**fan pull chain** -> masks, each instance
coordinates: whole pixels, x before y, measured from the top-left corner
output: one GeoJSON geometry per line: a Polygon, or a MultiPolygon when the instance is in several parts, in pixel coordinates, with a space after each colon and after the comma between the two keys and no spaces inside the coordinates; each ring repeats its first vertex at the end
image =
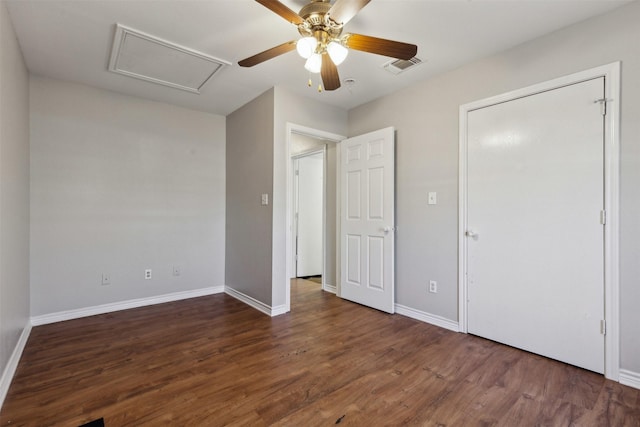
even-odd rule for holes
{"type": "MultiPolygon", "coordinates": [[[[313,85],[312,75],[310,73],[309,76],[307,84],[308,87],[312,87],[313,85]]],[[[320,82],[317,89],[318,93],[321,93],[323,90],[322,84],[320,82]]]]}

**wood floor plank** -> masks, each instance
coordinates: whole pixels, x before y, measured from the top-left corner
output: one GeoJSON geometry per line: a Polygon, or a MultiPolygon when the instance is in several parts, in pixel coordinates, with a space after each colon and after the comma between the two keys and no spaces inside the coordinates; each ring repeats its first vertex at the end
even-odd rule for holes
{"type": "Polygon", "coordinates": [[[640,426],[640,392],[581,369],[469,335],[455,333],[399,315],[389,315],[340,299],[321,290],[318,284],[300,279],[292,282],[292,313],[271,318],[224,294],[220,294],[34,327],[0,413],[0,425],[33,426],[77,426],[103,416],[106,426],[209,426],[334,425],[338,421],[341,426],[384,425],[466,426],[497,425],[509,426],[566,425],[595,426],[640,426]]]}
{"type": "Polygon", "coordinates": [[[582,415],[575,425],[596,425],[605,427],[622,426],[640,427],[640,406],[637,401],[640,396],[640,391],[614,382],[607,381],[602,388],[601,393],[593,409],[582,415]]]}

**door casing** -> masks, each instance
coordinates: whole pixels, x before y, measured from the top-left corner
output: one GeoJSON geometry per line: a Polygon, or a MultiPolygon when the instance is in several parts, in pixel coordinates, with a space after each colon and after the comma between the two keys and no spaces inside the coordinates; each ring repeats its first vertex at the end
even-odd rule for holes
{"type": "Polygon", "coordinates": [[[617,381],[619,380],[620,363],[619,358],[619,226],[619,166],[620,158],[619,135],[620,87],[620,62],[615,62],[496,96],[466,104],[461,106],[459,112],[459,222],[458,239],[459,254],[458,261],[458,299],[459,311],[458,320],[460,332],[467,333],[467,239],[464,234],[468,228],[467,219],[467,114],[471,111],[504,102],[600,77],[605,77],[605,98],[603,102],[606,109],[604,140],[604,203],[606,214],[606,222],[604,226],[604,261],[605,265],[604,290],[606,330],[605,339],[605,377],[617,381]]]}

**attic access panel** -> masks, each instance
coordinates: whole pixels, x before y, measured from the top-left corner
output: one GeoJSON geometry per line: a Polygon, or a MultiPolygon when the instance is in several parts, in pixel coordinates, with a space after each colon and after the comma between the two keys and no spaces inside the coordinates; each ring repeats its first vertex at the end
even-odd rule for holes
{"type": "Polygon", "coordinates": [[[202,88],[211,77],[226,65],[230,65],[230,63],[173,43],[166,41],[116,23],[116,28],[109,66],[110,71],[131,77],[199,94],[202,88]]]}

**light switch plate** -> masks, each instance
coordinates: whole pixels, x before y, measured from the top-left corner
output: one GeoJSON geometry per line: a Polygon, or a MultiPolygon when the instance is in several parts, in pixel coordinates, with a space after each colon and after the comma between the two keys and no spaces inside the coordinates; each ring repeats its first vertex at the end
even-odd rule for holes
{"type": "Polygon", "coordinates": [[[428,204],[431,205],[436,205],[437,203],[437,193],[435,192],[428,192],[428,204]]]}
{"type": "Polygon", "coordinates": [[[261,195],[261,205],[263,206],[267,206],[269,203],[269,197],[267,193],[261,195]]]}
{"type": "Polygon", "coordinates": [[[111,282],[110,274],[108,273],[103,273],[102,276],[101,284],[104,285],[109,285],[111,282]]]}

